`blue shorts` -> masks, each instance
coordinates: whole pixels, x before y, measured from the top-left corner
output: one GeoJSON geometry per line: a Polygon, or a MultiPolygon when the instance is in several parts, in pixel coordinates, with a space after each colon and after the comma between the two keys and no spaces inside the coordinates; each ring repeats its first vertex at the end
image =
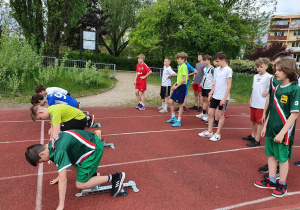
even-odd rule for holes
{"type": "Polygon", "coordinates": [[[186,85],[182,85],[180,86],[175,90],[172,92],[171,99],[175,102],[181,104],[185,103],[184,102],[186,90],[187,89],[186,85]]]}
{"type": "Polygon", "coordinates": [[[187,80],[186,87],[186,91],[185,95],[188,95],[188,90],[189,80],[187,80]]]}

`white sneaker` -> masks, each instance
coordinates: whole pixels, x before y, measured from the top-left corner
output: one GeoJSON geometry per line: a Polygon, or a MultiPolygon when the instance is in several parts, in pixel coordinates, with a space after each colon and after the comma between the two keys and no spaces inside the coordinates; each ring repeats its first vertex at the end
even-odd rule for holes
{"type": "Polygon", "coordinates": [[[201,118],[202,118],[206,115],[202,113],[197,115],[196,116],[196,117],[201,118]]]}
{"type": "Polygon", "coordinates": [[[160,110],[164,109],[163,105],[162,107],[161,105],[159,108],[158,106],[158,110],[160,110]]]}
{"type": "Polygon", "coordinates": [[[217,141],[221,140],[221,135],[219,135],[215,133],[210,139],[212,141],[217,141]]]}
{"type": "Polygon", "coordinates": [[[206,130],[198,134],[200,137],[212,137],[213,136],[213,132],[210,133],[206,130]]]}
{"type": "Polygon", "coordinates": [[[207,114],[206,113],[204,117],[202,117],[203,122],[204,121],[208,121],[209,118],[207,114]]]}
{"type": "Polygon", "coordinates": [[[158,112],[163,113],[167,113],[169,111],[166,109],[162,109],[158,112]]]}

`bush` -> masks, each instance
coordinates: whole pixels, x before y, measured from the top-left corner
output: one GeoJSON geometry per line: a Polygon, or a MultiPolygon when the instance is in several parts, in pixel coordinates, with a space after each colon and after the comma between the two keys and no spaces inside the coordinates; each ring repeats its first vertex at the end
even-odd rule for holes
{"type": "MultiPolygon", "coordinates": [[[[257,73],[255,63],[254,61],[246,60],[230,60],[230,67],[232,68],[233,72],[242,73],[246,73],[255,74],[257,73]]],[[[269,66],[267,70],[268,73],[273,74],[272,65],[273,64],[269,63],[269,66]]]]}

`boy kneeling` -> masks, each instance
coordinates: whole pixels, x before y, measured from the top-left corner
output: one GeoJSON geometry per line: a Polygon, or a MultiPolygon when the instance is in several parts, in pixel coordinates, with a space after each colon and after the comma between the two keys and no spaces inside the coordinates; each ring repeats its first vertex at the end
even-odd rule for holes
{"type": "Polygon", "coordinates": [[[94,176],[95,173],[99,165],[103,152],[103,145],[97,134],[82,130],[69,130],[58,134],[58,139],[52,139],[49,143],[44,145],[40,144],[36,144],[28,147],[25,153],[26,159],[31,165],[35,166],[39,163],[46,162],[50,160],[54,162],[57,168],[59,174],[58,178],[59,200],[59,205],[57,209],[63,209],[65,199],[67,184],[67,169],[69,168],[77,172],[76,183],[76,187],[79,189],[88,189],[107,182],[112,182],[112,189],[111,193],[114,197],[119,193],[122,188],[125,177],[125,172],[104,176],[94,176]]]}

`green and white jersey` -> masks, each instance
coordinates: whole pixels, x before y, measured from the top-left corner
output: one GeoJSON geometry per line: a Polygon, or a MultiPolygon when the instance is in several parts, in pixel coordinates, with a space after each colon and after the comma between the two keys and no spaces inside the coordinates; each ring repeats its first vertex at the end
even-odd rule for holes
{"type": "Polygon", "coordinates": [[[58,172],[59,172],[73,165],[77,165],[83,161],[91,154],[95,151],[96,143],[95,134],[87,131],[81,130],[69,130],[63,132],[59,134],[59,138],[55,142],[49,141],[48,147],[50,152],[49,156],[51,161],[52,161],[56,164],[58,172]]]}
{"type": "Polygon", "coordinates": [[[266,114],[267,117],[270,111],[271,105],[270,103],[273,102],[273,98],[275,90],[275,87],[279,85],[281,85],[281,81],[278,81],[275,76],[272,76],[270,80],[269,93],[268,91],[269,97],[269,103],[268,108],[266,114]]]}
{"type": "MultiPolygon", "coordinates": [[[[270,112],[269,118],[266,131],[266,136],[270,139],[274,139],[281,130],[285,124],[292,112],[299,112],[300,108],[299,99],[300,101],[300,87],[295,83],[289,84],[284,86],[280,85],[275,87],[272,99],[269,104],[270,112]]],[[[286,145],[292,145],[293,143],[296,124],[296,120],[294,123],[285,135],[284,139],[282,143],[286,145]]]]}

